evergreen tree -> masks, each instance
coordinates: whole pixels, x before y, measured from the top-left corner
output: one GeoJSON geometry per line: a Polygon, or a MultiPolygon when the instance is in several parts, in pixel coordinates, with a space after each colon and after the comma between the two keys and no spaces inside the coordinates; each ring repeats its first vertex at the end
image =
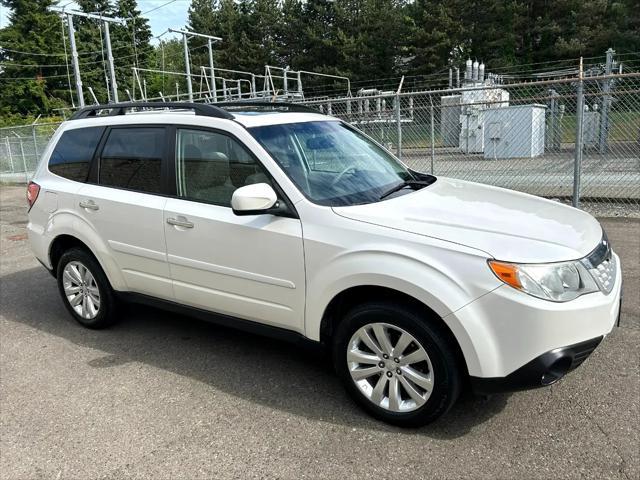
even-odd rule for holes
{"type": "MultiPolygon", "coordinates": [[[[154,50],[152,56],[149,60],[150,67],[158,70],[172,72],[184,72],[184,58],[182,41],[178,39],[171,39],[166,41],[162,40],[154,50]]],[[[157,73],[144,76],[147,80],[147,92],[149,97],[159,96],[161,92],[166,99],[176,94],[176,81],[178,84],[178,90],[183,93],[186,91],[186,82],[184,77],[167,74],[157,73]]]]}
{"type": "Polygon", "coordinates": [[[243,30],[243,26],[247,23],[242,19],[242,15],[238,6],[234,0],[221,0],[216,13],[216,20],[213,27],[212,32],[216,32],[215,35],[221,37],[223,41],[216,45],[216,64],[222,68],[233,69],[243,69],[245,64],[246,50],[245,45],[248,41],[246,34],[243,30]]]}
{"type": "MultiPolygon", "coordinates": [[[[216,24],[216,12],[214,0],[192,0],[191,4],[188,11],[188,19],[187,30],[207,35],[216,36],[221,36],[215,32],[216,24]]],[[[191,55],[192,64],[197,65],[208,65],[208,54],[203,47],[208,43],[204,38],[193,37],[190,41],[191,55]]],[[[216,49],[221,45],[215,45],[216,49]]]]}
{"type": "Polygon", "coordinates": [[[256,72],[262,70],[265,65],[281,65],[281,60],[279,56],[278,41],[278,34],[282,20],[282,12],[279,4],[279,0],[250,0],[248,4],[249,9],[249,13],[247,17],[248,23],[246,31],[249,42],[247,46],[249,54],[247,58],[246,68],[251,71],[256,72]]]}
{"type": "MultiPolygon", "coordinates": [[[[636,0],[238,0],[191,0],[187,28],[195,32],[222,37],[214,46],[214,61],[217,68],[241,70],[262,73],[266,64],[349,76],[353,80],[372,80],[371,86],[383,86],[385,76],[434,74],[451,66],[460,66],[468,58],[485,61],[489,70],[504,67],[538,68],[537,62],[584,57],[603,57],[605,49],[612,47],[619,53],[640,51],[640,10],[636,0]]],[[[69,102],[67,71],[62,45],[61,25],[58,15],[49,11],[55,0],[0,0],[0,4],[9,10],[9,25],[0,31],[0,112],[5,114],[45,112],[69,102]]],[[[155,47],[150,46],[152,36],[147,19],[142,17],[136,0],[76,0],[80,11],[125,19],[125,26],[111,25],[111,38],[121,99],[125,88],[131,88],[132,66],[162,68],[183,73],[184,61],[181,39],[166,41],[155,47]]],[[[92,103],[86,87],[93,87],[99,101],[107,101],[108,76],[102,26],[98,20],[75,17],[76,35],[86,102],[92,103]]],[[[182,93],[186,88],[183,76],[147,75],[149,95],[175,95],[176,83],[182,93]]],[[[200,74],[198,67],[209,63],[205,40],[193,36],[189,41],[192,71],[196,75],[200,74]]],[[[331,81],[305,79],[305,89],[332,88],[331,81]]],[[[228,78],[239,78],[231,73],[218,72],[228,78]]],[[[333,87],[344,89],[337,81],[333,87]]]]}
{"type": "Polygon", "coordinates": [[[337,44],[339,35],[336,26],[336,6],[334,2],[329,0],[307,0],[303,7],[303,17],[306,23],[300,34],[300,42],[299,47],[305,52],[299,59],[299,64],[292,67],[299,69],[312,70],[333,74],[339,73],[338,68],[340,52],[337,44]]]}
{"type": "Polygon", "coordinates": [[[404,5],[401,0],[347,0],[336,4],[337,12],[337,19],[338,41],[340,48],[340,61],[339,70],[357,79],[364,79],[381,78],[401,73],[404,68],[404,62],[408,54],[407,47],[407,38],[410,26],[409,20],[404,14],[404,5]]]}
{"type": "Polygon", "coordinates": [[[306,54],[302,37],[306,24],[304,16],[304,6],[302,0],[283,0],[281,7],[282,17],[276,34],[277,42],[277,55],[282,65],[287,66],[296,66],[301,65],[303,59],[306,54]]]}
{"type": "Polygon", "coordinates": [[[412,55],[409,65],[409,71],[414,74],[428,74],[441,69],[446,66],[459,63],[467,46],[463,35],[464,27],[459,12],[460,2],[456,0],[449,2],[443,2],[435,0],[418,0],[409,10],[412,19],[411,26],[411,39],[409,49],[412,55]]]}
{"type": "Polygon", "coordinates": [[[48,9],[55,4],[54,0],[1,0],[0,4],[10,11],[8,26],[0,30],[0,106],[0,115],[22,115],[43,113],[64,106],[61,97],[68,96],[66,70],[62,53],[61,26],[59,17],[48,9]]]}
{"type": "Polygon", "coordinates": [[[462,42],[470,57],[482,61],[495,68],[518,65],[520,58],[526,60],[526,53],[523,49],[522,36],[522,30],[526,11],[525,2],[518,0],[505,1],[501,0],[474,0],[467,2],[463,15],[462,42]]]}
{"type": "Polygon", "coordinates": [[[120,89],[124,92],[125,85],[131,85],[132,79],[132,66],[148,69],[154,56],[154,50],[150,43],[152,33],[147,19],[141,16],[136,0],[116,0],[114,14],[118,18],[125,21],[125,25],[111,25],[112,47],[114,51],[117,81],[120,89]]]}

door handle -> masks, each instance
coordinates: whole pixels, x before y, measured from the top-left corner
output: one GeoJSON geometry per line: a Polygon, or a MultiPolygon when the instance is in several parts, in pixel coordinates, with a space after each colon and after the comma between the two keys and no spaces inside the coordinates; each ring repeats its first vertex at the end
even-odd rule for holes
{"type": "Polygon", "coordinates": [[[167,218],[167,223],[171,225],[186,228],[192,228],[195,226],[192,222],[175,218],[167,218]]]}
{"type": "Polygon", "coordinates": [[[79,206],[86,209],[91,210],[95,210],[93,211],[99,210],[99,206],[92,200],[84,200],[79,203],[79,206]]]}

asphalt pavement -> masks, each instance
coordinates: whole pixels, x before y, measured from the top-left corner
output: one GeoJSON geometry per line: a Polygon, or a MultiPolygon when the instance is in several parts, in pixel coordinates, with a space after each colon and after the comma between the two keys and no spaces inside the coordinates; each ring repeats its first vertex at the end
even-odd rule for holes
{"type": "Polygon", "coordinates": [[[1,186],[0,199],[0,476],[7,479],[172,478],[386,479],[459,478],[491,479],[606,478],[640,479],[640,221],[636,219],[600,219],[622,261],[625,289],[621,323],[581,367],[553,387],[480,399],[466,393],[449,414],[433,424],[417,430],[395,428],[371,419],[349,400],[323,355],[316,351],[220,327],[189,318],[138,305],[124,310],[121,323],[108,330],[92,331],[78,326],[64,309],[53,278],[33,258],[27,246],[25,188],[1,186]]]}

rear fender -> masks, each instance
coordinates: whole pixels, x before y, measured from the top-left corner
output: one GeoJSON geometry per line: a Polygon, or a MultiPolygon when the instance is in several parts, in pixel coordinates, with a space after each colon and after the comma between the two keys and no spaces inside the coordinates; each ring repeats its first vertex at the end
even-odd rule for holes
{"type": "Polygon", "coordinates": [[[56,238],[62,235],[67,235],[76,238],[85,244],[98,261],[106,275],[111,285],[114,290],[126,290],[126,284],[118,266],[113,259],[110,248],[107,244],[96,231],[88,222],[71,210],[58,210],[50,216],[45,227],[44,234],[45,240],[48,244],[48,260],[51,265],[51,247],[56,238]]]}

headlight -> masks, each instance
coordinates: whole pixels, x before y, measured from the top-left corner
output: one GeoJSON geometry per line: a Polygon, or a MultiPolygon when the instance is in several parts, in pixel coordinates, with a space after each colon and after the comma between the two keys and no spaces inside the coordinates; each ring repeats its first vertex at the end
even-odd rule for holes
{"type": "Polygon", "coordinates": [[[515,264],[489,260],[489,265],[491,269],[498,278],[507,284],[532,296],[551,301],[560,302],[566,302],[585,294],[599,291],[600,289],[591,275],[580,261],[575,261],[547,264],[515,264]]]}

